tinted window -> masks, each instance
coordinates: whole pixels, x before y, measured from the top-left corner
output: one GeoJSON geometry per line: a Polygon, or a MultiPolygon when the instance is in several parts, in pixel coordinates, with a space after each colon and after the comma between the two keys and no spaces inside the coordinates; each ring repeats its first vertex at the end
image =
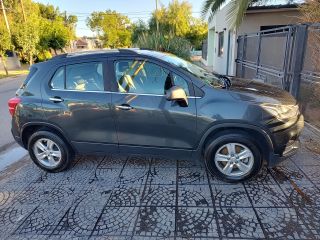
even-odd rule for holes
{"type": "Polygon", "coordinates": [[[143,94],[151,94],[164,95],[166,90],[170,87],[172,82],[171,77],[169,71],[155,64],[146,61],[128,60],[124,60],[122,61],[117,61],[115,64],[116,79],[118,84],[118,88],[119,92],[123,92],[143,94]]]}
{"type": "Polygon", "coordinates": [[[70,65],[66,66],[66,88],[70,90],[87,91],[103,91],[104,89],[103,70],[103,64],[101,63],[94,62],[90,63],[86,63],[70,65]]]}
{"type": "Polygon", "coordinates": [[[64,67],[60,67],[55,73],[51,81],[51,84],[50,84],[53,89],[64,89],[64,67]]]}
{"type": "Polygon", "coordinates": [[[20,89],[23,89],[36,75],[35,73],[37,72],[37,68],[32,66],[30,69],[29,73],[27,77],[23,83],[20,87],[20,89]]]}
{"type": "Polygon", "coordinates": [[[187,81],[185,80],[181,77],[175,74],[172,74],[173,82],[174,85],[183,88],[187,95],[187,96],[191,95],[189,93],[189,89],[187,81]]]}

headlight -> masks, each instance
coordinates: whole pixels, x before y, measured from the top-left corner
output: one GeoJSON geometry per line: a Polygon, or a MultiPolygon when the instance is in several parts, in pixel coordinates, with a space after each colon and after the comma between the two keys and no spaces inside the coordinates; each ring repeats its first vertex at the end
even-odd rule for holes
{"type": "Polygon", "coordinates": [[[262,104],[263,109],[278,119],[281,120],[289,119],[297,117],[299,114],[299,106],[297,105],[286,105],[268,104],[262,104]]]}

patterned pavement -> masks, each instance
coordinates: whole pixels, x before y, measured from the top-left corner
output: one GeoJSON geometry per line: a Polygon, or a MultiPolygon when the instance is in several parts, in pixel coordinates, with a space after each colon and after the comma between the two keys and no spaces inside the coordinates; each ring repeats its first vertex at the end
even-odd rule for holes
{"type": "Polygon", "coordinates": [[[319,137],[308,127],[302,137],[302,148],[297,155],[273,169],[264,169],[258,177],[242,184],[227,184],[209,175],[201,163],[147,157],[131,156],[78,157],[70,171],[56,174],[49,174],[42,171],[29,161],[16,168],[0,173],[0,239],[206,239],[320,239],[320,156],[319,137]]]}

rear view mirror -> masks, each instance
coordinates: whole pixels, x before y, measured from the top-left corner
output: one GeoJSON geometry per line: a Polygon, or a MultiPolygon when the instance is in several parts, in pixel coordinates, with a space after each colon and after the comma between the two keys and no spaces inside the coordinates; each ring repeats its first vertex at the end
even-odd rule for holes
{"type": "Polygon", "coordinates": [[[180,103],[181,105],[185,107],[188,106],[188,100],[185,90],[178,86],[172,86],[166,93],[166,97],[168,101],[176,101],[180,103]]]}

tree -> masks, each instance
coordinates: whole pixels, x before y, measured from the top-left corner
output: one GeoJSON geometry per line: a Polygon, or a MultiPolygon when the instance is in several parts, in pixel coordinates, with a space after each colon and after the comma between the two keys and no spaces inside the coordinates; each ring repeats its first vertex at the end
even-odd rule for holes
{"type": "Polygon", "coordinates": [[[192,6],[188,2],[184,1],[173,0],[166,8],[162,6],[159,10],[154,12],[151,19],[149,23],[149,27],[151,32],[156,32],[156,20],[158,20],[159,24],[160,33],[169,37],[177,36],[179,37],[186,38],[191,44],[194,48],[199,49],[201,48],[201,43],[206,37],[208,29],[207,28],[207,23],[203,22],[203,21],[192,16],[192,6]]]}
{"type": "Polygon", "coordinates": [[[0,21],[0,58],[1,60],[6,73],[6,75],[8,75],[8,71],[6,65],[6,57],[5,53],[7,49],[8,50],[11,49],[12,45],[11,44],[11,38],[5,26],[0,21]]]}
{"type": "Polygon", "coordinates": [[[208,28],[208,27],[207,23],[206,23],[201,20],[197,18],[193,18],[191,23],[190,25],[190,29],[185,36],[185,37],[191,44],[195,49],[201,49],[202,47],[202,41],[207,38],[208,28]]]}
{"type": "Polygon", "coordinates": [[[72,38],[70,34],[69,29],[65,26],[63,21],[61,19],[59,20],[51,21],[47,20],[43,20],[40,25],[41,25],[40,30],[41,31],[40,36],[39,49],[43,51],[51,49],[53,49],[56,55],[57,55],[57,51],[58,49],[62,50],[68,43],[72,38]]]}
{"type": "Polygon", "coordinates": [[[38,3],[39,8],[40,16],[45,19],[52,20],[52,21],[58,19],[56,18],[60,15],[59,10],[60,9],[56,8],[52,5],[47,4],[47,5],[40,3],[38,3]]]}
{"type": "Polygon", "coordinates": [[[179,36],[185,36],[190,29],[190,25],[192,18],[192,7],[189,2],[184,1],[180,2],[177,0],[173,0],[166,8],[162,6],[159,10],[154,12],[149,23],[151,31],[156,31],[156,19],[158,20],[159,24],[160,31],[163,33],[179,36]]]}
{"type": "Polygon", "coordinates": [[[23,58],[31,65],[33,64],[35,55],[39,52],[38,51],[37,46],[39,42],[39,22],[36,18],[30,19],[27,22],[22,25],[17,25],[15,29],[14,40],[15,45],[17,50],[19,50],[23,58]]]}
{"type": "MultiPolygon", "coordinates": [[[[227,20],[232,28],[236,28],[239,27],[248,8],[251,4],[265,3],[272,0],[231,0],[229,4],[230,4],[230,8],[228,13],[227,14],[227,20]]],[[[202,14],[204,18],[209,15],[209,19],[211,19],[214,14],[219,10],[221,6],[230,1],[227,0],[205,0],[205,1],[202,8],[202,14]]],[[[288,4],[293,2],[292,0],[288,0],[288,4]]]]}
{"type": "Polygon", "coordinates": [[[122,47],[126,47],[131,46],[131,36],[132,32],[131,25],[130,21],[128,17],[116,12],[115,11],[108,10],[104,12],[93,12],[87,20],[87,24],[91,30],[97,33],[98,37],[102,40],[105,47],[115,48],[122,47]]]}
{"type": "Polygon", "coordinates": [[[147,24],[143,21],[141,19],[135,23],[132,24],[132,42],[135,43],[136,43],[141,35],[149,32],[149,28],[148,24],[147,24]]]}
{"type": "Polygon", "coordinates": [[[34,58],[38,51],[37,47],[39,42],[39,25],[40,21],[39,16],[39,9],[38,5],[34,3],[30,0],[26,1],[24,1],[25,12],[28,17],[25,22],[21,12],[16,13],[12,16],[11,16],[14,20],[13,28],[12,33],[13,42],[15,49],[19,51],[21,57],[32,65],[34,61],[34,58]]]}
{"type": "Polygon", "coordinates": [[[73,15],[68,15],[60,13],[59,9],[51,5],[45,5],[40,3],[36,3],[31,0],[23,0],[24,9],[22,9],[20,0],[3,0],[7,13],[10,24],[12,35],[12,44],[15,50],[23,60],[32,64],[35,59],[40,59],[36,56],[40,54],[44,56],[49,56],[48,50],[52,49],[56,52],[57,49],[62,49],[71,42],[69,41],[75,38],[75,25],[77,21],[77,17],[73,15]],[[26,18],[22,15],[24,10],[26,18]]]}
{"type": "Polygon", "coordinates": [[[57,50],[59,49],[61,50],[66,47],[71,40],[75,38],[75,26],[78,20],[76,16],[72,15],[67,16],[65,13],[60,13],[59,9],[51,5],[38,4],[40,13],[42,20],[40,24],[40,37],[39,48],[40,52],[46,51],[52,48],[57,56],[57,50]]]}

